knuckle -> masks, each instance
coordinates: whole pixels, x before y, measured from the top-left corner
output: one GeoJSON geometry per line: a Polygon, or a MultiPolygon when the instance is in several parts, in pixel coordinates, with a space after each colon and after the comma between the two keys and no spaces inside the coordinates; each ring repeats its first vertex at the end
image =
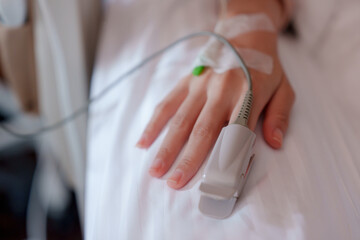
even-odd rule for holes
{"type": "Polygon", "coordinates": [[[171,128],[174,129],[182,129],[186,128],[189,124],[189,122],[185,114],[179,113],[177,113],[171,121],[171,128]]]}
{"type": "Polygon", "coordinates": [[[204,124],[199,124],[195,126],[193,130],[193,136],[198,137],[204,138],[208,138],[210,137],[212,133],[212,129],[211,126],[204,124]]]}
{"type": "Polygon", "coordinates": [[[182,159],[182,161],[180,167],[184,170],[188,172],[193,172],[196,167],[196,164],[193,158],[194,157],[186,156],[182,159]]]}
{"type": "Polygon", "coordinates": [[[170,157],[171,155],[171,150],[167,147],[161,147],[158,152],[157,157],[159,157],[163,159],[166,159],[170,157]]]}
{"type": "Polygon", "coordinates": [[[283,126],[287,126],[288,122],[288,116],[284,113],[276,113],[274,117],[275,117],[276,121],[281,125],[283,126]]]}

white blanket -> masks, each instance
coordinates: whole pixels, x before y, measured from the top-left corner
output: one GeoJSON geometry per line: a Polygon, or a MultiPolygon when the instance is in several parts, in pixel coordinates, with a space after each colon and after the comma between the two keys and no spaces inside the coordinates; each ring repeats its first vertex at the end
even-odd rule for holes
{"type": "MultiPolygon", "coordinates": [[[[257,137],[255,162],[243,193],[233,213],[228,219],[216,220],[202,215],[198,209],[201,170],[183,190],[177,191],[167,187],[165,180],[149,177],[148,169],[163,139],[165,131],[148,151],[138,150],[134,146],[158,102],[167,94],[182,77],[191,72],[191,65],[200,47],[206,42],[206,38],[186,43],[157,59],[124,81],[99,102],[92,106],[88,134],[88,157],[85,214],[85,239],[148,239],[152,240],[167,239],[360,239],[360,161],[359,156],[360,129],[358,125],[360,117],[359,99],[360,81],[353,78],[360,73],[356,67],[346,68],[346,76],[341,74],[341,68],[328,68],[310,54],[300,41],[292,41],[285,38],[280,40],[280,53],[283,64],[297,94],[290,125],[282,150],[276,151],[267,146],[262,137],[260,128],[256,129],[257,137]]],[[[200,30],[212,30],[217,19],[217,4],[215,0],[150,1],[146,0],[129,1],[117,0],[109,3],[92,84],[92,94],[96,94],[119,75],[151,53],[185,34],[200,30]]],[[[345,61],[339,61],[339,65],[350,65],[345,61]]]]}

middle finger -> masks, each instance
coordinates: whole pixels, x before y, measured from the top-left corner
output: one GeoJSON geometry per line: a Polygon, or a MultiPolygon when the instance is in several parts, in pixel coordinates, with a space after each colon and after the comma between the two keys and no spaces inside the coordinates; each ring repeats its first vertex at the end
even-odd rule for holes
{"type": "Polygon", "coordinates": [[[149,171],[150,175],[154,177],[161,177],[166,173],[173,163],[181,150],[187,139],[190,134],[195,122],[205,103],[206,99],[206,94],[204,94],[204,91],[197,91],[190,94],[189,95],[182,104],[171,121],[169,129],[163,141],[159,151],[156,156],[149,171]]]}
{"type": "Polygon", "coordinates": [[[220,102],[215,104],[210,101],[208,101],[197,120],[182,158],[179,164],[172,175],[167,182],[170,187],[177,189],[182,187],[193,177],[200,167],[217,138],[228,117],[228,109],[220,102]]]}

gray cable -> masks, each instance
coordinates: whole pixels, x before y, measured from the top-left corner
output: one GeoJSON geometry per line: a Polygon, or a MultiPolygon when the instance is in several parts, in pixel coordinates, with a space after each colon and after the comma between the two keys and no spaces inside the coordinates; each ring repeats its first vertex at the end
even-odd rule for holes
{"type": "Polygon", "coordinates": [[[197,37],[202,36],[213,36],[218,40],[231,49],[236,56],[239,61],[240,66],[244,72],[245,76],[247,80],[248,87],[247,96],[251,97],[245,97],[244,102],[240,111],[238,118],[235,123],[246,125],[250,112],[251,108],[252,96],[252,82],[250,74],[246,66],[244,61],[240,55],[232,45],[229,41],[220,35],[212,32],[206,31],[199,32],[193,33],[180,38],[174,42],[163,48],[157,51],[146,58],[127,71],[106,87],[99,93],[95,96],[89,99],[85,105],[66,117],[51,125],[43,127],[36,131],[32,133],[19,133],[11,129],[7,126],[0,122],[0,127],[6,132],[18,138],[34,138],[45,133],[56,129],[75,119],[82,114],[87,112],[90,105],[100,99],[123,80],[141,68],[150,61],[184,41],[197,37]]]}

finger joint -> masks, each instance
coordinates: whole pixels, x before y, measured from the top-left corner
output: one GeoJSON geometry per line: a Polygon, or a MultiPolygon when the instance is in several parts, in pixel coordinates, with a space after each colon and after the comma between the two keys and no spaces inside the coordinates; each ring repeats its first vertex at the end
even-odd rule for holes
{"type": "Polygon", "coordinates": [[[193,136],[197,138],[204,138],[206,139],[211,137],[212,136],[213,128],[209,125],[203,124],[199,124],[195,126],[193,130],[193,136]]]}
{"type": "Polygon", "coordinates": [[[189,120],[188,120],[186,115],[181,113],[177,113],[174,117],[171,122],[171,128],[177,130],[183,130],[189,127],[189,120]]]}

